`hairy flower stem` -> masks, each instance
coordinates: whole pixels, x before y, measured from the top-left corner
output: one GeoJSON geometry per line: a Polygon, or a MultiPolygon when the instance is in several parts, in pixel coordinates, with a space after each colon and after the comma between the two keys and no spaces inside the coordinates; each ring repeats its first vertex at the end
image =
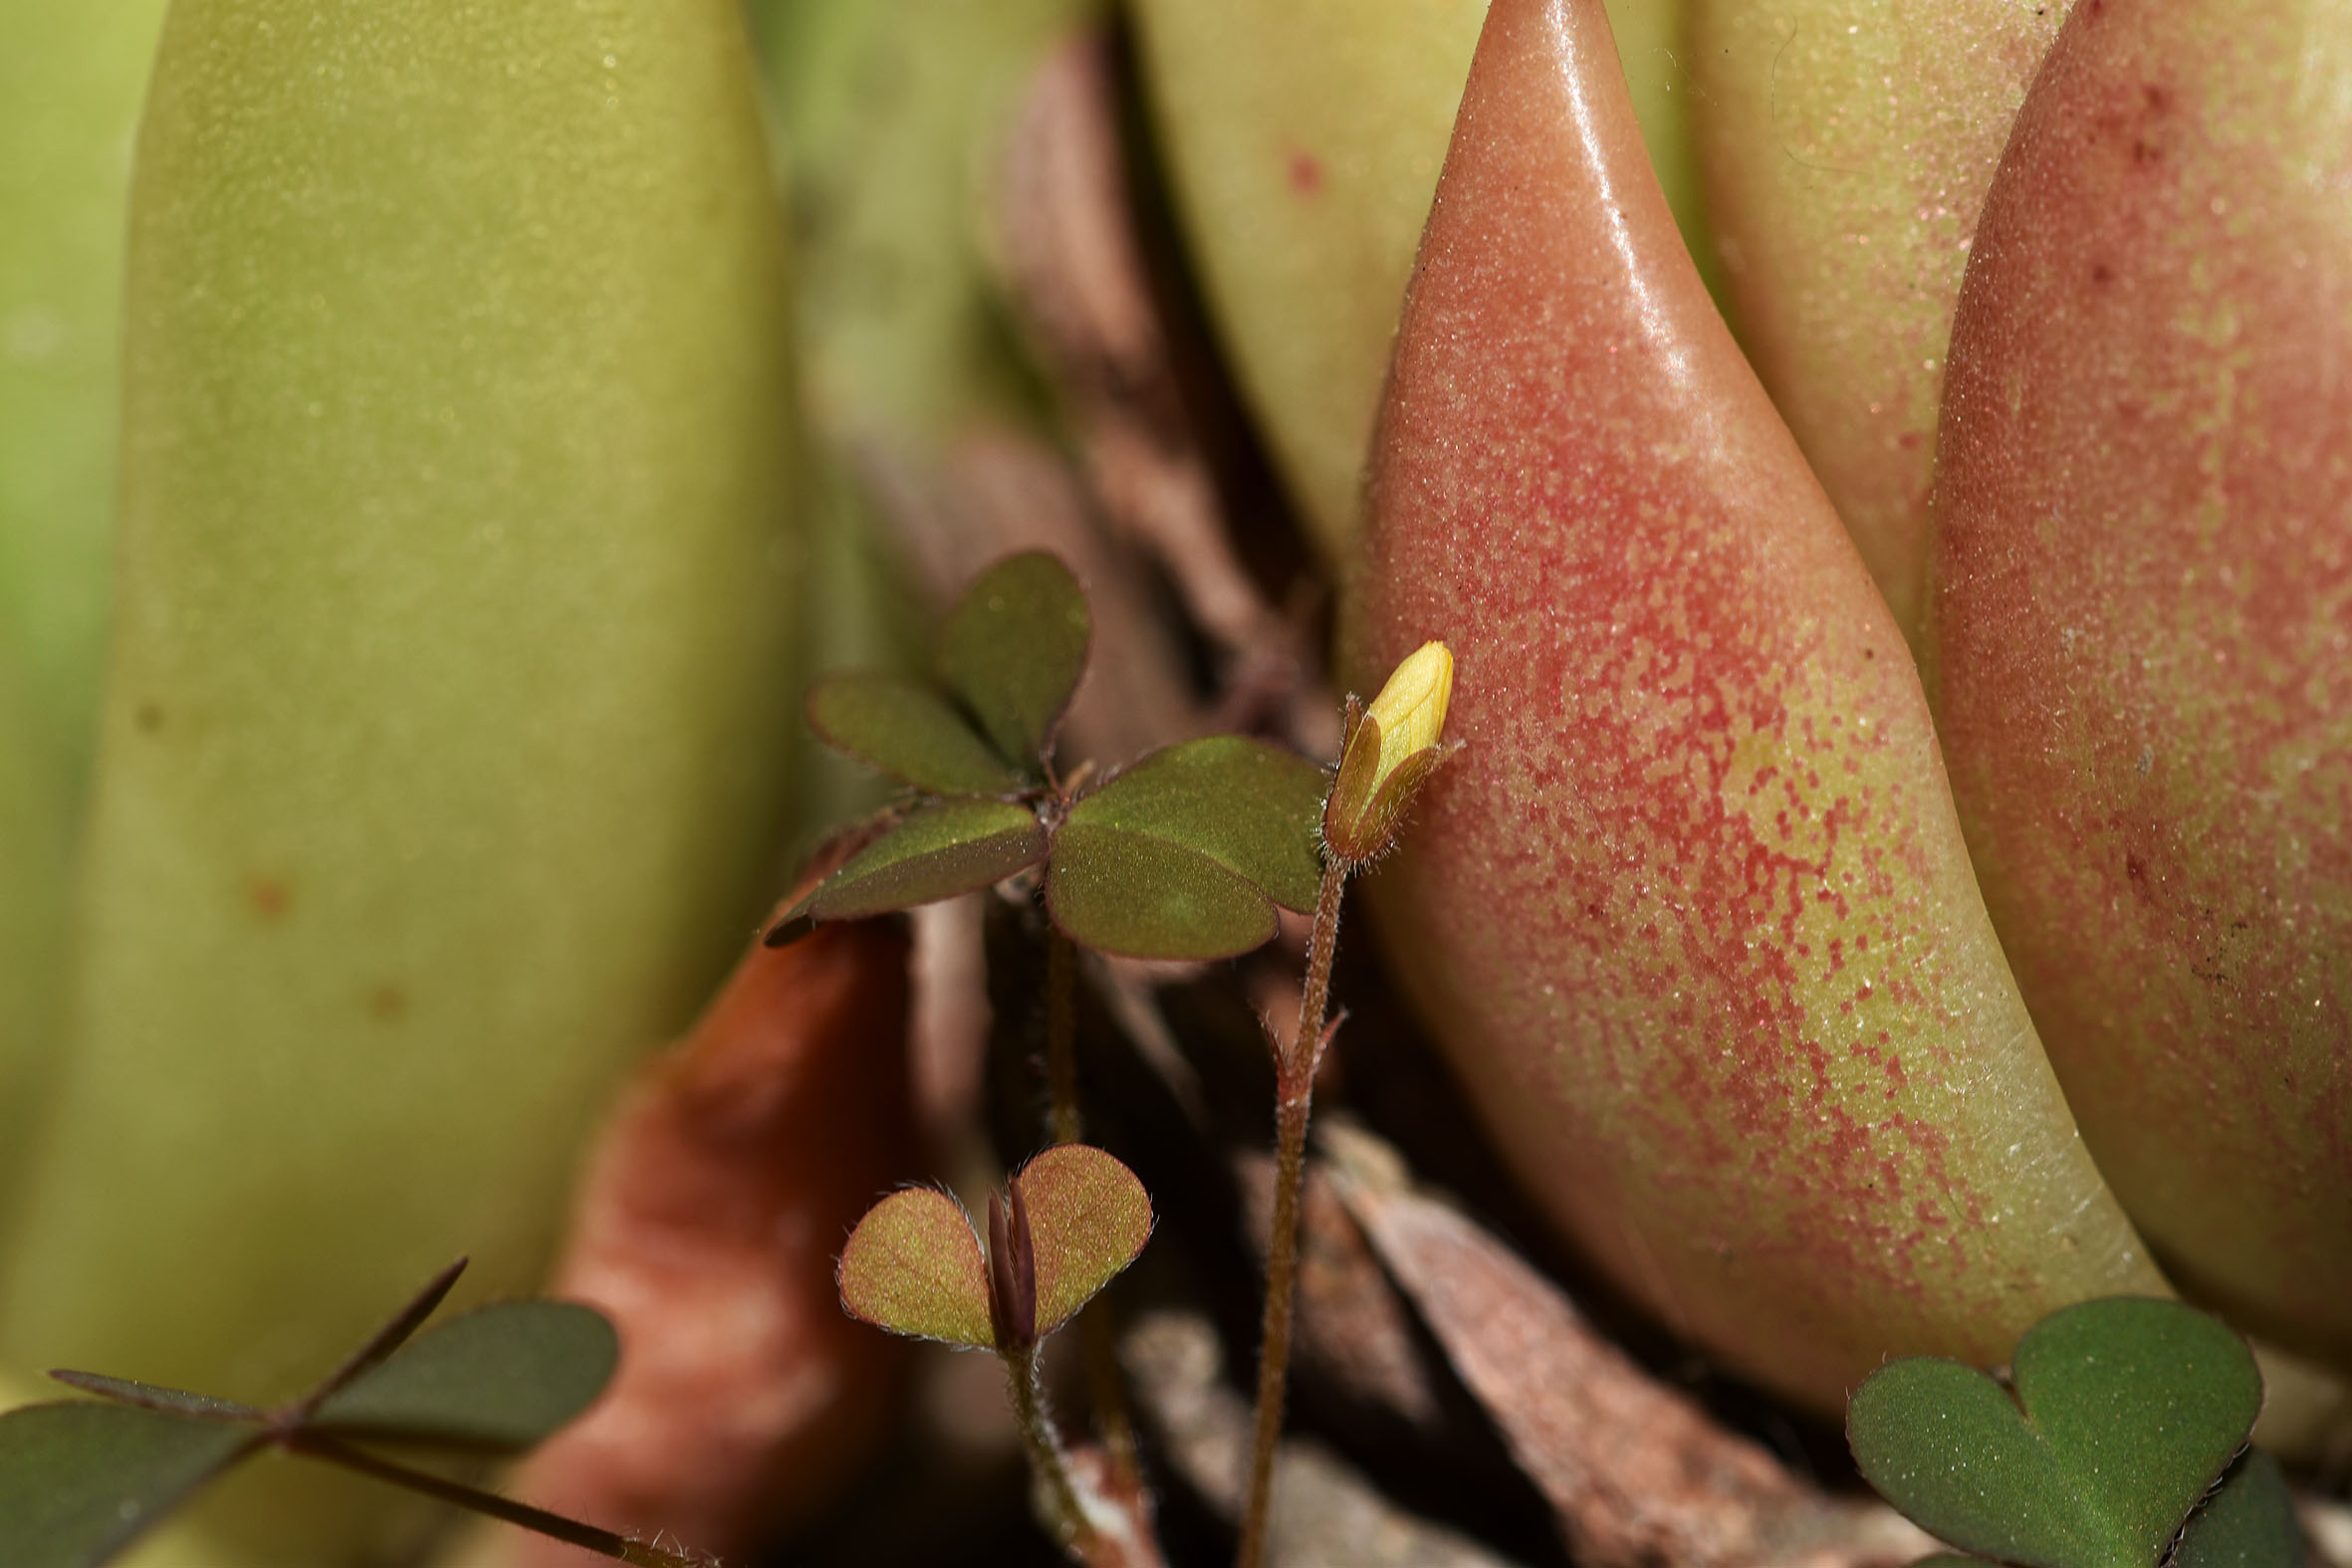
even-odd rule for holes
{"type": "Polygon", "coordinates": [[[1046,1407],[1039,1376],[1039,1358],[1035,1345],[1001,1352],[1007,1369],[1010,1399],[1018,1426],[1029,1449],[1034,1472],[1042,1484],[1057,1538],[1070,1556],[1081,1561],[1089,1560],[1094,1530],[1080,1505],[1062,1446],[1046,1407]]]}
{"type": "Polygon", "coordinates": [[[1264,1559],[1275,1463],[1283,1424],[1295,1295],[1298,1217],[1305,1170],[1304,1157],[1313,1083],[1327,1011],[1329,979],[1345,882],[1352,866],[1336,857],[1326,859],[1308,946],[1306,976],[1296,1031],[1288,1049],[1277,1049],[1277,1156],[1275,1197],[1269,1250],[1252,1464],[1236,1568],[1261,1568],[1264,1559]]]}
{"type": "Polygon", "coordinates": [[[317,1458],[594,1553],[643,1568],[702,1568],[703,1560],[685,1556],[384,1458],[321,1433],[303,1431],[280,1440],[288,1451],[317,1458]]]}

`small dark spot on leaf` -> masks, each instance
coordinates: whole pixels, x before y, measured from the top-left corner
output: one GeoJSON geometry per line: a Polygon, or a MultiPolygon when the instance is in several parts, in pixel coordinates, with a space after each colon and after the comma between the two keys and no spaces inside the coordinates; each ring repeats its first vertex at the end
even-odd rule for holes
{"type": "Polygon", "coordinates": [[[247,891],[249,902],[256,913],[266,920],[274,920],[284,917],[290,905],[290,892],[284,883],[274,878],[258,876],[249,881],[247,891]]]}
{"type": "Polygon", "coordinates": [[[2103,261],[2092,266],[2090,275],[2093,285],[2103,286],[2111,284],[2114,278],[2113,269],[2103,261]]]}
{"type": "Polygon", "coordinates": [[[1898,436],[1897,441],[1898,449],[1907,451],[1915,450],[1923,444],[1924,434],[1918,431],[1905,431],[1898,436]]]}
{"type": "Polygon", "coordinates": [[[405,1016],[409,1006],[408,999],[400,989],[386,983],[375,988],[368,998],[368,1010],[373,1017],[386,1023],[395,1022],[405,1016]]]}
{"type": "Polygon", "coordinates": [[[2136,137],[2133,142],[2132,157],[2135,164],[2146,165],[2161,160],[2161,149],[2145,138],[2136,137]]]}
{"type": "Polygon", "coordinates": [[[2147,878],[2147,868],[2145,863],[2138,855],[2126,853],[2126,875],[2132,882],[2144,882],[2147,878]]]}
{"type": "Polygon", "coordinates": [[[161,730],[164,720],[164,712],[160,705],[151,701],[139,703],[134,712],[133,721],[136,729],[143,734],[153,734],[161,730]]]}
{"type": "Polygon", "coordinates": [[[1320,161],[1309,152],[1298,150],[1291,155],[1288,166],[1289,181],[1294,191],[1303,196],[1311,196],[1319,193],[1323,183],[1323,169],[1320,161]]]}
{"type": "Polygon", "coordinates": [[[2154,84],[2148,84],[2143,86],[2143,97],[2145,105],[2151,114],[2160,115],[2168,113],[2172,107],[2173,97],[2169,90],[2154,84]]]}

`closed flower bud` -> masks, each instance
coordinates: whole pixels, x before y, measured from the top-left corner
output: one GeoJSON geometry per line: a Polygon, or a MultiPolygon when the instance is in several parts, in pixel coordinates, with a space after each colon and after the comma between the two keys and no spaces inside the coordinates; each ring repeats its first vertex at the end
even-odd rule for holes
{"type": "Polygon", "coordinates": [[[1323,818],[1324,845],[1336,859],[1356,864],[1374,859],[1389,846],[1404,812],[1424,779],[1447,754],[1440,744],[1452,689],[1454,664],[1449,648],[1431,640],[1400,663],[1351,733],[1323,818]]]}

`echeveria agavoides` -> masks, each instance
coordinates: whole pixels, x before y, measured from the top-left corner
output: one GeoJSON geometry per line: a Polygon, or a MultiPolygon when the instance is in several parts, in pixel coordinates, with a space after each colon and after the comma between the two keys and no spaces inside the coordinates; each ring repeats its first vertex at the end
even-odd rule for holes
{"type": "Polygon", "coordinates": [[[2070,20],[2022,112],[1987,203],[1955,330],[1941,456],[1933,686],[1953,784],[1994,918],[2093,1154],[2181,1284],[2284,1343],[2352,1367],[2352,473],[2345,460],[2352,415],[2352,14],[2332,3],[2082,5],[2070,20]]]}
{"type": "MultiPolygon", "coordinates": [[[[416,0],[324,11],[296,0],[181,0],[166,23],[141,132],[129,220],[119,590],[84,894],[69,1064],[0,1282],[0,1348],[14,1365],[81,1364],[267,1397],[366,1328],[385,1297],[461,1249],[493,1291],[534,1281],[588,1125],[629,1058],[684,1024],[751,919],[780,814],[797,547],[783,515],[791,421],[782,239],[741,16],[722,0],[516,1],[472,10],[416,0]]],[[[375,1509],[253,1497],[215,1524],[256,1563],[334,1561],[382,1522],[375,1509]]]]}
{"type": "Polygon", "coordinates": [[[1851,544],[1703,291],[1647,167],[1597,0],[1496,0],[1482,41],[1408,303],[1374,464],[1372,538],[1353,629],[1358,683],[1428,637],[1449,642],[1461,669],[1448,732],[1467,744],[1430,785],[1397,858],[1372,884],[1388,950],[1529,1191],[1557,1223],[1676,1329],[1773,1387],[1827,1410],[1888,1352],[1927,1351],[1990,1364],[2050,1308],[2094,1294],[2165,1289],[2082,1146],[1979,902],[1906,646],[1851,544]]]}
{"type": "Polygon", "coordinates": [[[1710,206],[1743,344],[1909,638],[1917,638],[1924,610],[1935,428],[1952,320],[1975,225],[2009,123],[2071,0],[1939,0],[1927,5],[1889,5],[1870,0],[1692,0],[1693,107],[1710,206]]]}
{"type": "Polygon", "coordinates": [[[162,0],[102,0],[102,4],[10,6],[0,56],[0,1183],[3,1208],[29,1139],[41,1068],[56,1035],[64,930],[69,920],[71,852],[88,776],[104,652],[108,546],[115,505],[123,220],[131,139],[163,10],[162,0]]]}

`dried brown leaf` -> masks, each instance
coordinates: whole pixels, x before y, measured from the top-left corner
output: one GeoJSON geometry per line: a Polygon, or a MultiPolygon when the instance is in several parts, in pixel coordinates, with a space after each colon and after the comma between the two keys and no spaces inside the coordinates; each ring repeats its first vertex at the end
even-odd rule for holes
{"type": "Polygon", "coordinates": [[[1656,1382],[1586,1322],[1562,1293],[1509,1247],[1454,1209],[1410,1190],[1394,1155],[1364,1134],[1332,1128],[1324,1145],[1336,1158],[1339,1194],[1472,1392],[1490,1412],[1524,1470],[1552,1504],[1576,1560],[1593,1568],[1630,1568],[1668,1562],[1688,1568],[1870,1568],[1909,1563],[1934,1548],[1930,1539],[1886,1507],[1829,1498],[1791,1475],[1761,1448],[1721,1428],[1690,1400],[1656,1382]]]}

